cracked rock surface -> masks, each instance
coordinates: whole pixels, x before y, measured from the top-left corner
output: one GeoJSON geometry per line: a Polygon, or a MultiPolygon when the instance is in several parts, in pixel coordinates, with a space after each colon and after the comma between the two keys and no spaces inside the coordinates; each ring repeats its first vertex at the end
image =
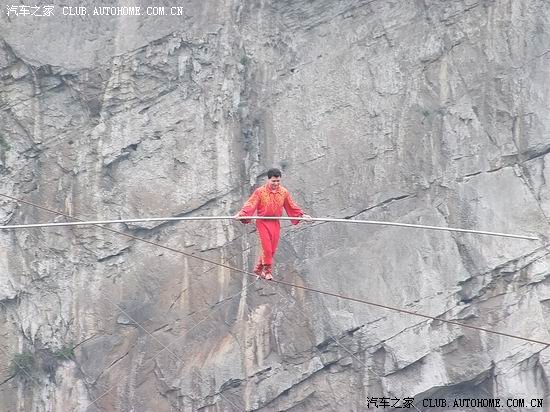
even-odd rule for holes
{"type": "MultiPolygon", "coordinates": [[[[55,18],[0,17],[0,192],[88,220],[165,216],[234,215],[270,166],[282,167],[284,184],[304,210],[316,217],[346,217],[503,232],[540,237],[539,241],[379,226],[323,224],[292,227],[284,222],[275,274],[277,279],[480,327],[550,343],[550,250],[546,245],[550,224],[550,7],[548,0],[354,0],[186,1],[183,16],[61,16],[59,1],[55,18]]],[[[363,411],[373,397],[395,399],[414,397],[417,410],[442,411],[446,408],[424,408],[425,398],[549,398],[550,353],[544,345],[408,315],[262,281],[92,226],[0,231],[0,411],[363,411]]],[[[112,227],[131,235],[250,271],[258,251],[254,228],[229,221],[131,223],[112,227]]],[[[63,221],[67,218],[1,197],[1,224],[63,221]]],[[[73,5],[94,6],[80,0],[73,5]]]]}

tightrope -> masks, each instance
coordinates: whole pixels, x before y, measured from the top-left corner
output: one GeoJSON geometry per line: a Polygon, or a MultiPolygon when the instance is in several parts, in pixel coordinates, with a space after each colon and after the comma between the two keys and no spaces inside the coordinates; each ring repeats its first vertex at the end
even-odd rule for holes
{"type": "MultiPolygon", "coordinates": [[[[359,303],[427,319],[441,322],[488,333],[543,345],[550,346],[550,342],[525,337],[476,326],[419,313],[400,308],[368,301],[363,299],[356,298],[322,290],[274,279],[269,281],[275,283],[304,290],[359,303]]],[[[93,224],[93,225],[108,231],[122,235],[126,237],[152,245],[192,258],[237,272],[252,276],[256,278],[258,276],[253,273],[189,253],[123,232],[103,226],[99,224],[93,224]]],[[[38,205],[28,201],[16,198],[0,193],[1,196],[47,211],[51,213],[59,215],[82,222],[84,221],[76,217],[38,205]]]]}

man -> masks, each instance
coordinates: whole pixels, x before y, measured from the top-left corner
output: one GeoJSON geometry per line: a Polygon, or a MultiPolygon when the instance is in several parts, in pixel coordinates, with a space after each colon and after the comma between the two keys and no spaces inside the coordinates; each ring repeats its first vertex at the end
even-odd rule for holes
{"type": "MultiPolygon", "coordinates": [[[[235,217],[245,224],[250,223],[251,219],[244,219],[241,217],[252,217],[257,210],[257,216],[267,216],[278,217],[282,216],[283,207],[289,217],[302,217],[311,220],[311,216],[305,214],[292,199],[289,192],[280,184],[282,172],[279,169],[273,168],[267,171],[268,180],[266,184],[256,189],[235,217]]],[[[273,258],[277,248],[280,234],[280,220],[266,220],[256,219],[257,232],[260,239],[261,252],[256,266],[254,271],[258,276],[268,280],[272,280],[272,272],[273,258]]],[[[297,224],[301,221],[295,220],[291,220],[293,225],[297,224]]]]}

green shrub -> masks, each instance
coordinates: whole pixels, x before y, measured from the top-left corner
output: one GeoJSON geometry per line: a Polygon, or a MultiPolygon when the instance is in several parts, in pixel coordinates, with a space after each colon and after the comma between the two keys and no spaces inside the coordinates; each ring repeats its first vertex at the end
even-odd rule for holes
{"type": "Polygon", "coordinates": [[[7,141],[5,140],[4,136],[0,134],[0,149],[1,147],[4,151],[8,151],[12,148],[11,147],[7,141]]]}
{"type": "Polygon", "coordinates": [[[38,350],[34,353],[27,351],[15,354],[11,360],[9,370],[11,375],[17,377],[26,383],[39,379],[40,376],[47,375],[50,381],[55,382],[55,377],[56,371],[62,361],[75,360],[74,345],[68,344],[53,351],[47,348],[38,350]]]}
{"type": "Polygon", "coordinates": [[[75,358],[74,350],[73,345],[68,344],[70,345],[65,345],[58,349],[52,352],[55,357],[59,360],[74,360],[75,358]]]}
{"type": "Polygon", "coordinates": [[[16,376],[17,376],[26,381],[30,381],[36,373],[37,363],[33,353],[25,351],[27,352],[15,354],[12,359],[10,365],[10,374],[16,376]]]}

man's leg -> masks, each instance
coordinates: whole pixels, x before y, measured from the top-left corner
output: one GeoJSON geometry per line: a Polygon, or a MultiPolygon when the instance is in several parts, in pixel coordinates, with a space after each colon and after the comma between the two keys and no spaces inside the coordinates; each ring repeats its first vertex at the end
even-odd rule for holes
{"type": "Polygon", "coordinates": [[[276,252],[278,245],[280,237],[280,226],[279,222],[274,221],[273,223],[274,223],[273,227],[270,228],[271,235],[272,255],[272,261],[274,261],[274,256],[276,252]]]}
{"type": "Polygon", "coordinates": [[[269,221],[267,225],[270,237],[270,247],[271,251],[270,262],[269,264],[264,265],[264,275],[265,279],[270,280],[272,279],[272,266],[274,261],[274,257],[279,240],[280,234],[280,225],[278,221],[269,221]]]}
{"type": "Polygon", "coordinates": [[[256,233],[258,238],[258,242],[260,250],[258,256],[256,265],[253,271],[257,276],[263,277],[263,250],[261,240],[259,233],[259,229],[257,227],[256,233]]]}
{"type": "Polygon", "coordinates": [[[265,223],[261,221],[257,221],[257,233],[259,238],[260,248],[260,254],[257,265],[254,272],[260,276],[263,277],[264,272],[266,267],[270,266],[272,263],[273,252],[271,239],[271,235],[268,227],[265,223]]]}

